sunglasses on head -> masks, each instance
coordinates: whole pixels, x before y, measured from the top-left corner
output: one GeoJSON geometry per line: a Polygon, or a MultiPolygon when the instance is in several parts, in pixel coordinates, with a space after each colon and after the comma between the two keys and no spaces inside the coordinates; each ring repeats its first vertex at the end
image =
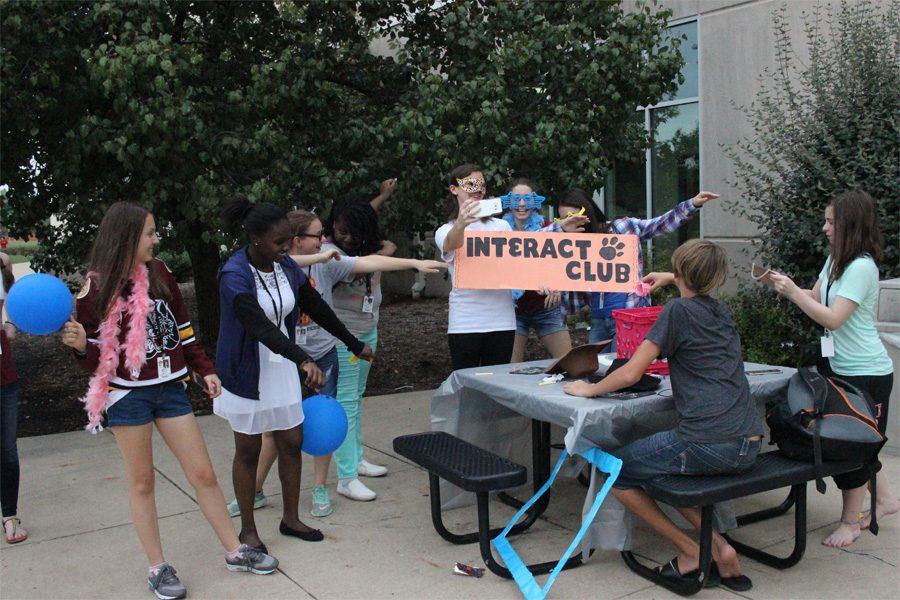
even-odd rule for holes
{"type": "Polygon", "coordinates": [[[456,179],[458,187],[467,193],[471,193],[486,192],[486,187],[484,178],[468,177],[461,179],[456,179]]]}

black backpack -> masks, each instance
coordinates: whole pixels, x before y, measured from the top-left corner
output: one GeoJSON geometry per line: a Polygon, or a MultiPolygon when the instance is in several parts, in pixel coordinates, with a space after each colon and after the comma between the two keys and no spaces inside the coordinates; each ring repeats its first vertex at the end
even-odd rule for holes
{"type": "MultiPolygon", "coordinates": [[[[873,460],[887,440],[878,430],[875,404],[866,392],[841,379],[825,377],[806,368],[801,368],[791,378],[786,391],[766,404],[766,420],[770,428],[772,440],[784,455],[794,459],[814,463],[817,471],[816,488],[821,493],[825,493],[825,484],[822,475],[822,461],[847,461],[865,464],[873,460]]],[[[878,528],[875,516],[876,489],[874,474],[871,480],[871,532],[877,535],[878,528]]]]}

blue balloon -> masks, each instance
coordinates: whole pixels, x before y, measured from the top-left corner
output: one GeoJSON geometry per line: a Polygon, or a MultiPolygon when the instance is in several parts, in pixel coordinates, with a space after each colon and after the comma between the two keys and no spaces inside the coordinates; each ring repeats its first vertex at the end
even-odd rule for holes
{"type": "Polygon", "coordinates": [[[23,277],[11,287],[7,296],[6,307],[9,318],[18,329],[33,335],[43,335],[59,331],[69,318],[73,309],[73,299],[68,287],[58,278],[48,274],[36,273],[23,277]]]}
{"type": "Polygon", "coordinates": [[[347,435],[348,427],[348,420],[345,411],[333,397],[318,394],[303,400],[302,405],[304,415],[302,451],[313,456],[323,456],[333,453],[342,443],[347,435]]]}

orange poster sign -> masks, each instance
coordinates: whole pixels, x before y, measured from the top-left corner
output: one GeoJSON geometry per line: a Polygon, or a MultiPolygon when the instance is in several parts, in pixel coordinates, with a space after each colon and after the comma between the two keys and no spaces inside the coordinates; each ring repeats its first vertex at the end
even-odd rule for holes
{"type": "Polygon", "coordinates": [[[636,235],[500,231],[473,231],[465,233],[464,243],[455,253],[454,285],[459,288],[488,289],[536,290],[543,286],[560,291],[580,291],[633,292],[638,282],[638,239],[636,235]]]}

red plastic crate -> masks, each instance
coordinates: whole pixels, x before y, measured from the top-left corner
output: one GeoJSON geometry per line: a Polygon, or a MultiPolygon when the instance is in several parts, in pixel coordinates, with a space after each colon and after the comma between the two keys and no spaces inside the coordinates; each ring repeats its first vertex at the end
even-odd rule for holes
{"type": "MultiPolygon", "coordinates": [[[[616,327],[617,358],[631,358],[638,347],[643,341],[662,310],[664,306],[651,306],[647,307],[613,310],[612,314],[616,327]]],[[[669,366],[665,360],[656,360],[647,369],[646,373],[669,375],[669,366]]]]}

